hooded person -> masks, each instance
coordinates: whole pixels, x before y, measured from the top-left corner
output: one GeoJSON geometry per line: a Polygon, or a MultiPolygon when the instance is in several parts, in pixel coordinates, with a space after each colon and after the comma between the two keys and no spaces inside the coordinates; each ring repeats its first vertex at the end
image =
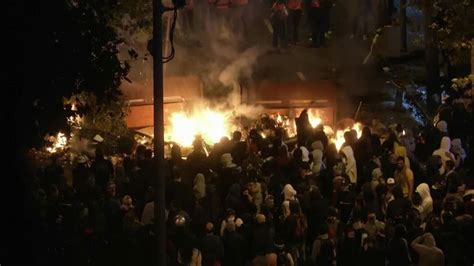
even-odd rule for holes
{"type": "Polygon", "coordinates": [[[225,208],[228,209],[232,209],[236,211],[238,213],[240,213],[243,208],[243,202],[241,192],[241,187],[238,183],[234,183],[230,188],[228,193],[225,199],[225,208]]]}
{"type": "Polygon", "coordinates": [[[233,168],[237,166],[237,165],[233,163],[233,159],[231,154],[230,153],[226,153],[221,156],[221,161],[223,168],[233,168]]]}
{"type": "Polygon", "coordinates": [[[308,163],[310,161],[309,157],[309,153],[308,149],[305,146],[302,146],[298,148],[301,149],[302,155],[301,160],[303,161],[301,162],[308,163]]]}
{"type": "Polygon", "coordinates": [[[284,218],[288,217],[291,213],[290,208],[290,202],[297,199],[296,198],[295,195],[296,197],[297,192],[293,187],[291,184],[286,184],[283,189],[282,193],[284,196],[284,200],[282,203],[282,213],[284,218]]]}
{"type": "Polygon", "coordinates": [[[451,160],[455,161],[455,159],[454,155],[450,152],[451,148],[451,141],[449,137],[443,137],[441,140],[439,149],[435,150],[432,155],[436,155],[441,157],[442,162],[442,166],[439,170],[442,176],[445,172],[446,165],[446,161],[451,160]]]}
{"type": "Polygon", "coordinates": [[[414,175],[412,170],[406,166],[405,162],[406,162],[405,158],[401,156],[398,156],[396,162],[396,169],[394,173],[394,178],[396,183],[401,186],[403,193],[404,196],[409,198],[411,199],[412,194],[414,190],[414,175]]]}
{"type": "Polygon", "coordinates": [[[318,140],[314,141],[311,145],[311,147],[313,151],[316,150],[320,150],[324,152],[324,146],[322,142],[323,141],[318,140]]]}
{"type": "Polygon", "coordinates": [[[410,164],[410,160],[409,160],[407,151],[406,147],[396,144],[395,145],[394,150],[394,154],[395,158],[400,157],[404,157],[405,161],[405,165],[406,167],[411,169],[410,164]]]}
{"type": "Polygon", "coordinates": [[[418,266],[444,266],[444,254],[442,250],[436,247],[436,243],[435,239],[431,233],[426,233],[416,238],[411,242],[411,246],[414,251],[419,254],[419,259],[418,266]]]}
{"type": "Polygon", "coordinates": [[[455,156],[456,162],[458,166],[463,163],[463,162],[467,156],[465,151],[463,147],[462,148],[462,143],[461,139],[457,138],[456,138],[451,141],[451,150],[450,150],[453,154],[455,156]]]}
{"type": "Polygon", "coordinates": [[[197,200],[199,200],[205,197],[206,195],[206,189],[205,178],[203,174],[199,173],[200,174],[197,174],[193,182],[193,192],[196,199],[197,200]]]}
{"type": "Polygon", "coordinates": [[[401,136],[400,141],[406,148],[408,155],[408,156],[410,159],[414,158],[414,155],[416,147],[416,141],[414,136],[412,130],[408,129],[406,129],[404,134],[401,136]]]}
{"type": "Polygon", "coordinates": [[[311,170],[312,170],[313,174],[316,174],[314,175],[319,176],[320,173],[325,167],[323,160],[323,152],[320,150],[315,150],[312,152],[313,158],[313,162],[311,170]]]}
{"type": "Polygon", "coordinates": [[[383,173],[381,169],[382,168],[376,167],[378,168],[373,169],[371,175],[372,178],[371,183],[372,190],[375,191],[377,186],[381,183],[380,180],[382,177],[383,179],[383,173]]]}
{"type": "Polygon", "coordinates": [[[425,220],[425,219],[433,210],[433,200],[431,196],[429,186],[425,183],[421,183],[423,184],[418,185],[416,189],[416,191],[420,196],[422,200],[421,205],[415,208],[420,212],[420,216],[421,220],[425,220]]]}
{"type": "Polygon", "coordinates": [[[345,157],[345,172],[349,178],[349,179],[352,184],[356,184],[357,182],[357,168],[355,159],[354,154],[352,149],[349,145],[342,148],[342,152],[345,157]]]}
{"type": "Polygon", "coordinates": [[[442,136],[448,136],[448,126],[446,121],[440,120],[442,121],[439,121],[436,125],[437,129],[440,131],[442,136]]]}

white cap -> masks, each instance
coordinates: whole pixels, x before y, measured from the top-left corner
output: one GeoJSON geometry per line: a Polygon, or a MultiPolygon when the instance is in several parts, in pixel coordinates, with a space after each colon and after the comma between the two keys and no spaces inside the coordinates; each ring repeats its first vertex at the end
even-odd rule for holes
{"type": "Polygon", "coordinates": [[[395,182],[394,178],[388,178],[387,180],[387,184],[390,185],[396,184],[395,183],[395,182]]]}

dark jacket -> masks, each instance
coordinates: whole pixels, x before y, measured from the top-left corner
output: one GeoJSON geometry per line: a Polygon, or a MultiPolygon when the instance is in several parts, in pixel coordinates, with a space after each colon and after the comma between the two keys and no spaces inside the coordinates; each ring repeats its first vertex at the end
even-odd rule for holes
{"type": "Polygon", "coordinates": [[[223,265],[228,266],[240,266],[244,265],[247,258],[247,242],[243,236],[239,232],[233,231],[235,232],[226,232],[223,237],[224,249],[225,255],[224,256],[223,265]]]}
{"type": "Polygon", "coordinates": [[[273,247],[272,242],[273,244],[273,235],[268,225],[264,223],[262,224],[256,224],[253,229],[251,237],[251,257],[259,256],[264,255],[270,253],[273,247]]]}
{"type": "Polygon", "coordinates": [[[387,209],[387,220],[390,220],[396,222],[401,222],[405,220],[411,207],[411,201],[406,198],[399,198],[393,200],[389,202],[387,209]]]}
{"type": "Polygon", "coordinates": [[[387,258],[389,262],[388,265],[391,266],[403,266],[407,265],[407,266],[411,264],[411,259],[409,253],[407,240],[403,238],[395,238],[390,241],[387,248],[387,258]]]}
{"type": "Polygon", "coordinates": [[[201,251],[202,257],[202,265],[205,266],[209,266],[207,265],[213,266],[216,261],[221,261],[223,257],[224,253],[224,246],[221,240],[218,236],[211,234],[206,234],[201,241],[199,250],[201,251]]]}

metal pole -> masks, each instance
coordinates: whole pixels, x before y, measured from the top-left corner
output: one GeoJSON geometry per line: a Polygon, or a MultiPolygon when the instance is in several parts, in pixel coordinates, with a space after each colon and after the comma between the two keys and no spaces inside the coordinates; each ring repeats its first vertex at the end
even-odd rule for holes
{"type": "Polygon", "coordinates": [[[401,0],[400,3],[400,27],[401,37],[401,52],[405,53],[406,51],[407,53],[407,13],[406,15],[407,0],[401,0]]]}
{"type": "Polygon", "coordinates": [[[157,249],[156,265],[161,266],[166,266],[166,239],[165,206],[165,183],[163,170],[164,166],[164,141],[163,98],[163,74],[162,51],[162,8],[161,1],[153,0],[153,41],[152,45],[153,49],[153,86],[154,108],[154,161],[156,171],[154,209],[155,226],[157,249]]]}

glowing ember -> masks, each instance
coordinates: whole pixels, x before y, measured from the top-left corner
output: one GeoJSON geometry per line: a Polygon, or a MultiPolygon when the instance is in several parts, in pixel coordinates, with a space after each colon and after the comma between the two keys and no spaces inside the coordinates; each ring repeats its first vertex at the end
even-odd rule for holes
{"type": "Polygon", "coordinates": [[[64,148],[67,144],[67,138],[63,133],[59,132],[56,137],[52,136],[54,137],[50,138],[52,141],[53,142],[51,147],[47,147],[46,150],[51,153],[55,153],[64,149],[64,148]]]}
{"type": "Polygon", "coordinates": [[[179,112],[171,114],[169,127],[166,129],[165,140],[175,142],[182,146],[187,147],[191,146],[196,136],[201,136],[207,144],[211,144],[218,143],[223,136],[229,137],[232,128],[229,122],[230,113],[214,111],[207,108],[205,111],[198,111],[188,114],[184,112],[179,112]]]}

